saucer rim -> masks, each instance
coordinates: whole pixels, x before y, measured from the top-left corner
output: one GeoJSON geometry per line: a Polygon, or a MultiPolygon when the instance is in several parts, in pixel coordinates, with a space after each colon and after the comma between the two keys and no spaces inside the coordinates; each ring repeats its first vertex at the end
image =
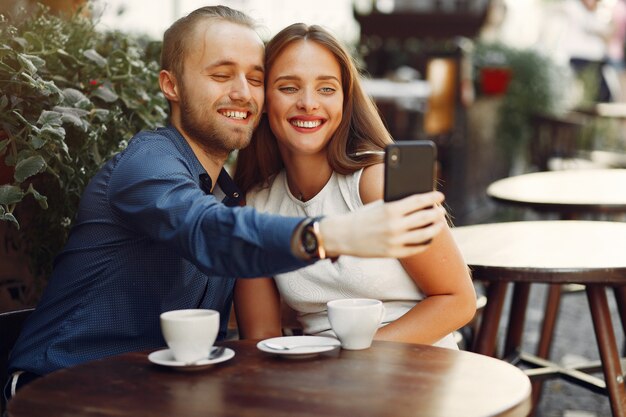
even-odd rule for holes
{"type": "Polygon", "coordinates": [[[191,364],[186,364],[180,361],[170,360],[164,359],[160,357],[166,354],[173,358],[170,348],[161,349],[151,352],[148,356],[149,361],[155,364],[172,368],[187,369],[192,369],[205,367],[227,361],[231,359],[235,356],[235,351],[227,347],[226,346],[224,352],[218,357],[211,359],[204,359],[191,364]]]}
{"type": "Polygon", "coordinates": [[[341,347],[340,341],[332,337],[328,336],[298,335],[300,336],[282,336],[263,339],[257,343],[257,349],[267,353],[283,356],[290,356],[294,357],[305,356],[312,356],[321,353],[328,352],[341,347]],[[294,343],[297,338],[302,344],[315,343],[320,343],[320,339],[326,339],[330,343],[326,346],[315,347],[299,350],[277,350],[266,346],[264,342],[277,343],[294,343]]]}

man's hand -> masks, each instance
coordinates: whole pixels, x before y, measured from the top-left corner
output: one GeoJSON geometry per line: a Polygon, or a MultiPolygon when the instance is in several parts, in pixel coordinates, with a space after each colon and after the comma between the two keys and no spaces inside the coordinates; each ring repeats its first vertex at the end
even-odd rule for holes
{"type": "Polygon", "coordinates": [[[384,257],[403,258],[426,250],[428,244],[442,229],[446,223],[445,211],[441,205],[444,199],[444,195],[438,191],[410,196],[394,202],[385,203],[378,201],[369,204],[354,212],[342,215],[324,217],[320,223],[320,229],[328,256],[349,255],[363,257],[384,257]]]}

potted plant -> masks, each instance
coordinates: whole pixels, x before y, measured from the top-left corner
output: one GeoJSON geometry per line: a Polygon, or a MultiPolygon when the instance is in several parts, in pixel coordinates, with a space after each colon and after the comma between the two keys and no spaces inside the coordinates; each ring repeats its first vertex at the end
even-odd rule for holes
{"type": "Polygon", "coordinates": [[[560,68],[548,58],[531,49],[517,49],[498,43],[477,43],[473,55],[473,64],[476,77],[476,90],[485,95],[499,95],[501,99],[496,124],[496,139],[509,166],[517,159],[527,162],[528,143],[532,133],[531,117],[534,113],[555,114],[563,111],[560,107],[565,89],[559,80],[564,78],[560,72],[560,68]]]}
{"type": "Polygon", "coordinates": [[[13,22],[0,15],[0,180],[0,222],[5,222],[4,246],[24,253],[29,261],[31,271],[41,289],[51,269],[53,259],[65,242],[83,190],[91,177],[107,159],[124,147],[133,134],[142,129],[152,129],[166,122],[166,102],[158,88],[158,57],[160,43],[151,42],[119,32],[97,32],[93,21],[79,13],[64,18],[50,14],[44,6],[34,14],[13,22]]]}

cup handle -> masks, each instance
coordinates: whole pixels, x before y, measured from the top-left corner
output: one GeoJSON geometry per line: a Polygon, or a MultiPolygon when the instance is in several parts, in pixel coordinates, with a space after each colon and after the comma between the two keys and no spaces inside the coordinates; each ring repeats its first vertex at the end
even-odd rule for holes
{"type": "Polygon", "coordinates": [[[384,316],[385,310],[384,304],[382,304],[381,307],[382,307],[380,312],[379,325],[382,324],[382,320],[384,316]]]}

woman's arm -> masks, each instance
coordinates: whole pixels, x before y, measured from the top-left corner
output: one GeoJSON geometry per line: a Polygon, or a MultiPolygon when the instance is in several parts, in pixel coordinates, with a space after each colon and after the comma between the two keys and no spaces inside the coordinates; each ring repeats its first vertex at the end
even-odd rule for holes
{"type": "Polygon", "coordinates": [[[262,339],[273,337],[282,336],[280,297],[273,278],[257,278],[255,279],[238,279],[235,285],[234,296],[234,305],[238,328],[240,339],[262,339]]]}
{"type": "MultiPolygon", "coordinates": [[[[446,225],[425,251],[399,260],[407,272],[426,297],[402,317],[378,330],[375,338],[379,340],[388,340],[427,344],[432,344],[466,324],[472,319],[476,310],[476,295],[469,271],[447,225],[446,225]]],[[[378,164],[365,169],[361,177],[360,190],[361,198],[364,204],[382,198],[383,192],[384,164],[378,164]]],[[[431,210],[444,210],[441,206],[431,210]]]]}

